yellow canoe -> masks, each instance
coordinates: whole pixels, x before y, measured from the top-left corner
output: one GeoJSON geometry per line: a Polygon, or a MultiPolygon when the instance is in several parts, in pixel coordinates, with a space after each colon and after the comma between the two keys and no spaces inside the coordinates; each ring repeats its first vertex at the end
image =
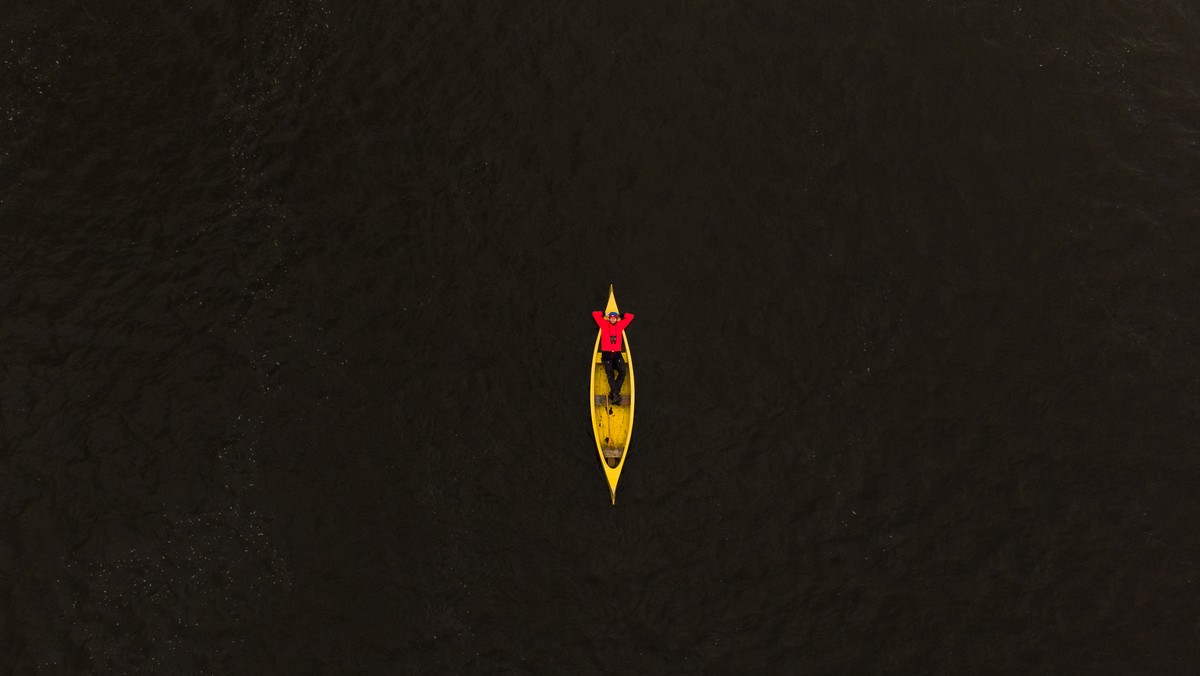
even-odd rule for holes
{"type": "MultiPolygon", "coordinates": [[[[614,505],[616,488],[627,454],[632,427],[635,401],[634,390],[634,370],[627,336],[622,332],[623,345],[622,353],[627,366],[627,375],[620,392],[622,400],[620,405],[609,405],[609,385],[599,349],[602,333],[599,329],[592,356],[590,386],[591,415],[597,447],[610,489],[610,494],[614,505]]],[[[605,313],[619,312],[611,284],[605,313]]]]}

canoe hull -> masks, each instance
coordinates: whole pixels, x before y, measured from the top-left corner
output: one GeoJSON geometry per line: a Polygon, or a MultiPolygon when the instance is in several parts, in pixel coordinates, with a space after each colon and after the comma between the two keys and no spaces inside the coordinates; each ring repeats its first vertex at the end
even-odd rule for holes
{"type": "MultiPolygon", "coordinates": [[[[592,355],[590,374],[590,396],[592,425],[598,453],[610,490],[610,496],[614,505],[617,484],[627,456],[633,423],[634,406],[636,402],[634,368],[627,335],[622,334],[623,342],[622,354],[627,366],[627,376],[620,391],[622,402],[618,405],[611,405],[609,400],[610,388],[599,350],[602,332],[598,329],[592,355]]],[[[604,313],[619,312],[611,285],[608,301],[604,313]]]]}

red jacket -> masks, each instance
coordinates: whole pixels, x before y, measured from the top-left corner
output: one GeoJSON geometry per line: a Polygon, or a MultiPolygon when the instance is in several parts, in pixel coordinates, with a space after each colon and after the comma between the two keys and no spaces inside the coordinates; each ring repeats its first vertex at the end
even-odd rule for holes
{"type": "Polygon", "coordinates": [[[625,313],[623,318],[613,324],[609,322],[602,311],[595,311],[591,314],[602,331],[600,350],[608,352],[620,352],[623,345],[623,330],[635,318],[633,313],[625,313]]]}

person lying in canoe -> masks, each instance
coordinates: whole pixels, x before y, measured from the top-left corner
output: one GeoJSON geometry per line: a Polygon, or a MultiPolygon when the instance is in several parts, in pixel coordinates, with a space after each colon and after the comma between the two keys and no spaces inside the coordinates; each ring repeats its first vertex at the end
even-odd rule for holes
{"type": "Polygon", "coordinates": [[[621,403],[620,389],[626,377],[627,367],[622,355],[623,336],[622,332],[631,322],[634,318],[633,313],[625,313],[624,319],[616,312],[610,312],[606,318],[602,311],[594,311],[592,314],[602,333],[600,341],[601,345],[602,359],[610,386],[610,402],[617,405],[621,403]]]}

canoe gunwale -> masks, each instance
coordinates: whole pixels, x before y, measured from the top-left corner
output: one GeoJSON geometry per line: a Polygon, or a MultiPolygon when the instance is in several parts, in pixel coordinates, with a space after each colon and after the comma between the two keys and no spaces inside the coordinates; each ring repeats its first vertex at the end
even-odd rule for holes
{"type": "MultiPolygon", "coordinates": [[[[627,374],[628,394],[623,394],[620,406],[622,410],[628,408],[627,420],[624,431],[623,448],[617,466],[613,468],[608,465],[605,448],[614,446],[601,437],[601,421],[598,417],[601,411],[611,411],[614,407],[610,408],[598,403],[596,389],[597,383],[604,371],[599,352],[602,330],[598,329],[591,360],[589,376],[589,398],[593,431],[601,466],[605,473],[610,490],[610,496],[614,506],[617,483],[628,454],[632,432],[636,399],[635,391],[634,367],[626,331],[622,331],[623,346],[622,354],[627,366],[627,374]]],[[[610,285],[608,302],[604,313],[619,312],[615,299],[614,288],[610,285]]],[[[602,399],[608,395],[601,395],[602,399]]]]}

